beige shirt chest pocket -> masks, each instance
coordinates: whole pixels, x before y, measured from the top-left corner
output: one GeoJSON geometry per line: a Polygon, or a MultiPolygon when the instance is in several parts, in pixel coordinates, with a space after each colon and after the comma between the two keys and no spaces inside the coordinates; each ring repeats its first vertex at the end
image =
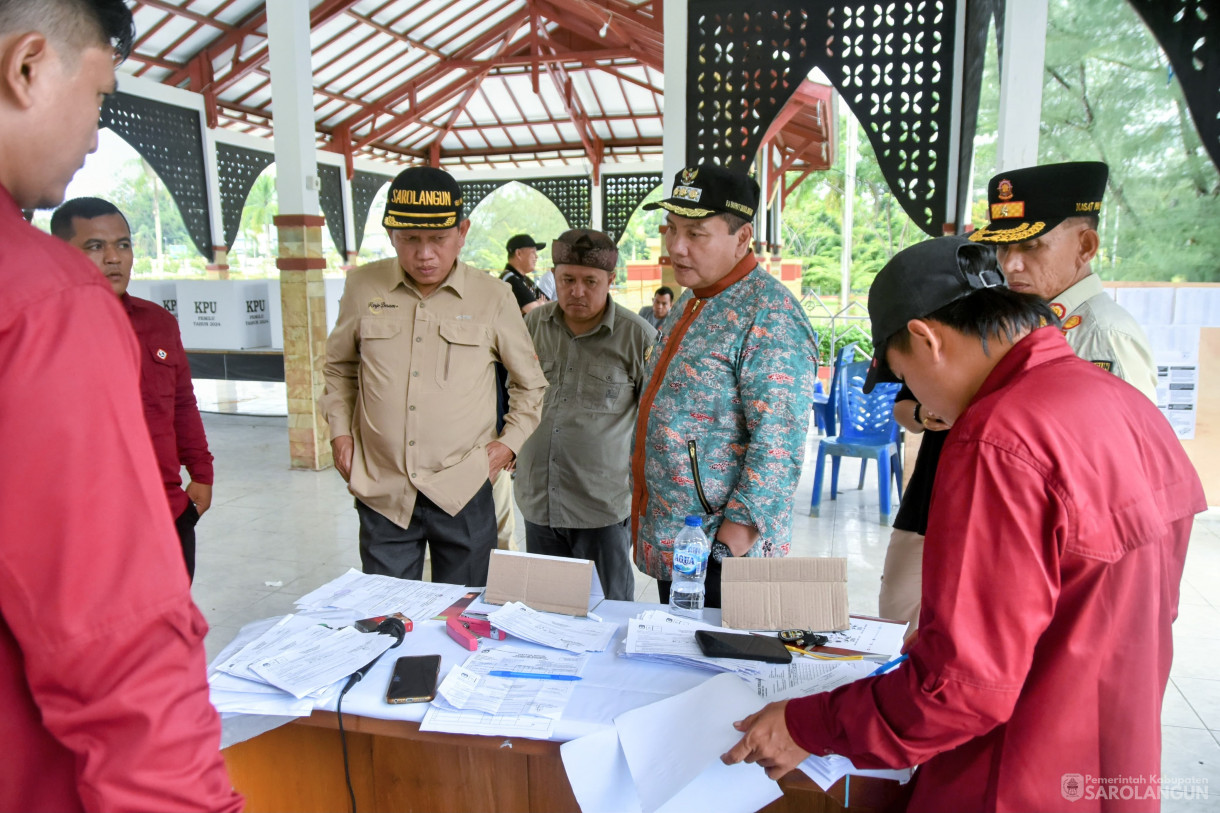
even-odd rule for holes
{"type": "Polygon", "coordinates": [[[628,372],[624,369],[614,366],[589,364],[582,376],[579,385],[579,396],[581,407],[588,411],[602,413],[614,413],[626,408],[633,391],[628,372]]]}
{"type": "Polygon", "coordinates": [[[452,320],[439,322],[440,345],[436,366],[436,381],[439,388],[458,390],[474,385],[491,360],[490,353],[492,334],[489,327],[480,323],[452,320]]]}
{"type": "Polygon", "coordinates": [[[366,317],[361,319],[359,327],[360,354],[361,366],[369,371],[375,371],[380,375],[403,365],[404,360],[400,345],[400,339],[404,326],[403,322],[379,317],[366,317]]]}

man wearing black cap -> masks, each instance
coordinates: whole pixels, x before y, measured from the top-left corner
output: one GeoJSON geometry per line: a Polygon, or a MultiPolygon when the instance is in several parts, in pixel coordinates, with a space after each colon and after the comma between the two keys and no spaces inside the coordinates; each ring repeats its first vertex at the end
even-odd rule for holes
{"type": "Polygon", "coordinates": [[[510,238],[506,245],[508,257],[504,271],[499,278],[511,286],[515,297],[523,315],[544,303],[549,299],[530,278],[537,265],[538,252],[546,247],[546,243],[538,243],[528,234],[519,234],[510,238]]]}
{"type": "Polygon", "coordinates": [[[391,185],[383,221],[397,256],[357,268],[348,275],[338,319],[327,343],[326,390],[319,403],[329,422],[336,468],[349,483],[361,521],[360,548],[364,572],[421,579],[426,545],[430,547],[433,581],[484,586],[490,553],[497,541],[491,482],[508,465],[537,424],[546,383],[509,286],[456,260],[470,225],[462,216],[462,191],[449,173],[430,167],[415,167],[402,172],[391,185]],[[496,381],[494,365],[498,360],[509,370],[509,409],[501,432],[496,432],[496,381]]]}
{"type": "MultiPolygon", "coordinates": [[[[1117,782],[1136,782],[1140,800],[1154,800],[1160,762],[1160,713],[1172,658],[1172,627],[1193,515],[1206,508],[1201,484],[1172,430],[1156,408],[1129,386],[1071,353],[1044,300],[1006,289],[991,253],[957,236],[914,245],[895,256],[878,275],[868,295],[875,354],[866,389],[879,380],[903,380],[922,402],[951,424],[936,478],[925,552],[920,634],[897,669],[821,694],[770,705],[735,725],[746,736],[722,759],[760,763],[777,779],[811,753],[845,755],[859,768],[919,766],[908,810],[1054,810],[1082,798],[1095,810],[1117,782]]],[[[1131,808],[1156,809],[1155,800],[1131,808]]]]}
{"type": "Polygon", "coordinates": [[[574,228],[552,242],[559,299],[530,313],[525,319],[550,386],[544,402],[541,425],[521,449],[517,480],[518,504],[524,517],[528,552],[590,559],[595,562],[605,597],[612,600],[634,600],[635,585],[626,520],[630,512],[631,431],[644,381],[645,362],[657,333],[645,321],[613,301],[609,289],[615,277],[618,252],[615,242],[602,232],[574,228]]]}
{"type": "Polygon", "coordinates": [[[1100,278],[1091,271],[1091,261],[1099,249],[1099,214],[1108,176],[1108,166],[1100,162],[1071,162],[1012,170],[995,176],[988,183],[989,225],[970,234],[971,240],[995,245],[1001,265],[1013,290],[1035,294],[1050,302],[1071,347],[1081,357],[1127,381],[1156,402],[1156,370],[1146,336],[1134,318],[1103,290],[1100,278]]]}
{"type": "Polygon", "coordinates": [[[817,351],[808,319],[792,294],[757,263],[752,252],[753,218],[759,202],[759,185],[744,174],[713,165],[690,166],[677,173],[670,198],[644,208],[667,210],[665,239],[677,283],[687,287],[666,323],[668,330],[650,356],[647,386],[640,400],[632,462],[632,525],[636,567],[657,578],[662,603],[668,602],[673,542],[687,515],[702,515],[712,547],[706,582],[708,607],[720,607],[720,561],[726,556],[779,557],[788,553],[791,533],[791,498],[798,484],[812,402],[817,351]]]}

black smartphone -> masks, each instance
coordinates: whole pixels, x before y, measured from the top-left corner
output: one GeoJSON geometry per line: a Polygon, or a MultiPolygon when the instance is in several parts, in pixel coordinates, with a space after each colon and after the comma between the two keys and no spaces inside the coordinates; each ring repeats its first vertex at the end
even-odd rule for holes
{"type": "Polygon", "coordinates": [[[441,659],[441,655],[423,655],[419,656],[404,656],[397,659],[387,691],[386,702],[393,704],[428,702],[435,699],[441,659]]]}
{"type": "Polygon", "coordinates": [[[695,634],[696,640],[703,654],[710,657],[756,660],[773,663],[790,663],[793,655],[777,637],[724,632],[712,630],[697,630],[695,634]]]}

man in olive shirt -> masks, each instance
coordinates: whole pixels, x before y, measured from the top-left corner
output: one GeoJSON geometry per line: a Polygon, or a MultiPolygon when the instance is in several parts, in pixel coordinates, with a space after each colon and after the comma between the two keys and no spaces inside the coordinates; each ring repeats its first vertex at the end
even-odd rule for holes
{"type": "Polygon", "coordinates": [[[348,482],[360,517],[360,549],[364,572],[414,579],[422,578],[425,545],[430,545],[433,581],[480,586],[486,584],[489,556],[497,541],[491,484],[537,426],[546,383],[508,284],[456,261],[470,224],[462,215],[462,190],[448,173],[431,167],[413,167],[400,174],[391,185],[383,221],[397,256],[357,268],[348,276],[336,325],[327,342],[326,389],[319,403],[329,422],[336,467],[348,482]],[[509,408],[501,433],[496,433],[496,383],[494,363],[500,361],[510,371],[509,408]]]}
{"type": "Polygon", "coordinates": [[[543,404],[541,424],[521,449],[516,478],[518,504],[525,519],[528,552],[594,560],[605,596],[613,600],[633,600],[635,583],[626,520],[630,512],[629,478],[631,433],[644,380],[645,355],[656,339],[656,331],[639,316],[616,304],[609,295],[618,255],[614,241],[600,231],[570,230],[552,244],[558,300],[527,313],[526,323],[550,386],[543,404]]]}

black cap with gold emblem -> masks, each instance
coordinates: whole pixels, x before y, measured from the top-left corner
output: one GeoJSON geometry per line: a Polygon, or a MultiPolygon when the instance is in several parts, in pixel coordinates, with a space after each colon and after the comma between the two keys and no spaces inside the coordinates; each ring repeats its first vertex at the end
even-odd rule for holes
{"type": "Polygon", "coordinates": [[[404,170],[392,182],[387,198],[383,224],[387,229],[445,229],[457,227],[462,217],[462,189],[449,173],[433,167],[420,166],[404,170]]]}
{"type": "Polygon", "coordinates": [[[746,174],[714,165],[700,165],[684,168],[675,177],[670,197],[659,202],[647,204],[642,208],[649,210],[661,208],[687,218],[700,219],[723,213],[730,213],[752,221],[759,203],[760,191],[759,185],[746,174]]]}
{"type": "Polygon", "coordinates": [[[1099,215],[1108,176],[1108,166],[1101,162],[1069,162],[1024,168],[997,174],[988,183],[988,213],[991,221],[987,226],[968,235],[971,241],[995,244],[1011,244],[1026,241],[1051,230],[1069,217],[1099,215]]]}

